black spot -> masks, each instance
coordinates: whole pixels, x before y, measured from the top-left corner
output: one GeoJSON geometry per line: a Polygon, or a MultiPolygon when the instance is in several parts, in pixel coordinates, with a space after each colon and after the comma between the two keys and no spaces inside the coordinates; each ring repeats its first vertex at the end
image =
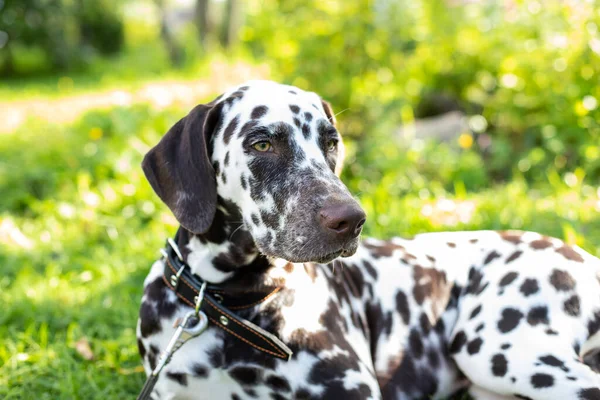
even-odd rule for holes
{"type": "Polygon", "coordinates": [[[254,108],[251,114],[251,119],[259,119],[263,117],[268,111],[268,107],[263,105],[262,105],[254,108]]]}
{"type": "Polygon", "coordinates": [[[471,313],[469,319],[471,320],[473,319],[480,313],[482,309],[482,305],[478,305],[471,313]]]}
{"type": "Polygon", "coordinates": [[[569,372],[569,369],[565,366],[563,361],[560,360],[554,356],[550,355],[546,355],[546,356],[539,357],[539,360],[546,365],[559,368],[566,372],[569,372]]]}
{"type": "Polygon", "coordinates": [[[270,395],[271,399],[276,400],[287,400],[287,398],[280,394],[271,392],[270,395]]]}
{"type": "Polygon", "coordinates": [[[480,350],[483,343],[482,339],[478,337],[467,344],[467,350],[470,355],[472,355],[477,354],[480,350]]]}
{"type": "Polygon", "coordinates": [[[581,310],[580,305],[580,301],[579,296],[575,295],[574,295],[567,299],[564,303],[563,308],[565,312],[569,315],[574,317],[578,317],[580,314],[581,310]]]}
{"type": "Polygon", "coordinates": [[[302,131],[303,135],[307,140],[310,136],[310,126],[307,124],[303,124],[302,127],[302,131]]]}
{"type": "Polygon", "coordinates": [[[300,110],[300,109],[301,108],[296,105],[289,105],[290,110],[295,114],[298,114],[300,110]]]}
{"type": "Polygon", "coordinates": [[[146,354],[146,350],[141,340],[141,339],[138,338],[137,341],[138,349],[140,356],[142,359],[144,358],[146,354]]]}
{"type": "Polygon", "coordinates": [[[502,256],[497,252],[495,250],[488,254],[484,261],[484,265],[486,265],[492,262],[494,259],[499,258],[502,256]]]}
{"type": "Polygon", "coordinates": [[[240,179],[240,183],[242,188],[245,190],[246,190],[248,185],[247,186],[247,181],[245,177],[245,176],[242,175],[240,179]]]}
{"type": "Polygon", "coordinates": [[[367,272],[375,279],[377,279],[378,275],[377,271],[371,263],[367,261],[364,261],[363,264],[367,272]]]}
{"type": "Polygon", "coordinates": [[[403,291],[398,291],[396,298],[396,308],[402,318],[405,325],[408,325],[410,320],[410,309],[409,309],[407,297],[403,291]]]}
{"type": "Polygon", "coordinates": [[[554,384],[554,379],[552,375],[542,373],[538,373],[531,376],[531,384],[535,389],[552,387],[554,384]]]}
{"type": "Polygon", "coordinates": [[[156,345],[152,344],[149,347],[148,358],[148,362],[152,370],[156,368],[157,357],[158,357],[160,351],[158,347],[156,345]]]}
{"type": "Polygon", "coordinates": [[[596,311],[594,314],[593,318],[589,320],[588,325],[588,329],[590,337],[591,336],[598,332],[600,329],[600,312],[596,311]]]}
{"type": "Polygon", "coordinates": [[[243,86],[241,87],[237,90],[244,91],[245,91],[249,89],[249,86],[243,86]]]}
{"type": "Polygon", "coordinates": [[[539,324],[549,324],[548,314],[548,310],[547,306],[538,306],[531,308],[527,315],[527,321],[530,325],[535,326],[539,324]]]}
{"type": "Polygon", "coordinates": [[[166,374],[167,378],[168,378],[177,382],[181,385],[183,386],[187,386],[187,375],[183,373],[167,372],[166,374]]]}
{"type": "Polygon", "coordinates": [[[231,400],[241,400],[241,399],[237,394],[233,393],[232,395],[231,393],[231,400]]]}
{"type": "Polygon", "coordinates": [[[221,178],[224,184],[228,183],[227,182],[227,177],[225,172],[223,171],[221,174],[221,178]]]}
{"type": "Polygon", "coordinates": [[[291,391],[291,388],[287,379],[284,378],[279,376],[272,375],[267,378],[265,382],[267,386],[268,386],[272,389],[281,392],[287,392],[291,391]]]}
{"type": "Polygon", "coordinates": [[[255,385],[259,382],[260,376],[260,369],[253,367],[245,367],[239,366],[232,368],[229,372],[230,376],[235,380],[242,385],[255,385]]]}
{"type": "Polygon", "coordinates": [[[198,377],[205,378],[208,376],[208,368],[205,366],[197,363],[193,365],[192,370],[193,375],[198,377]]]}
{"type": "Polygon", "coordinates": [[[161,325],[155,309],[149,302],[143,302],[140,309],[140,326],[141,336],[144,338],[162,331],[161,325]]]}
{"type": "Polygon", "coordinates": [[[505,350],[509,349],[512,345],[509,343],[505,343],[501,345],[501,349],[504,350],[505,350]]]}
{"type": "Polygon", "coordinates": [[[419,320],[420,324],[421,330],[425,335],[429,334],[429,333],[431,329],[431,323],[428,317],[425,313],[422,313],[419,320]]]}
{"type": "Polygon", "coordinates": [[[509,272],[500,280],[499,285],[499,286],[503,287],[508,285],[510,284],[518,277],[518,273],[516,272],[509,272]]]}
{"type": "Polygon", "coordinates": [[[223,135],[223,140],[225,144],[228,144],[238,125],[240,116],[238,114],[236,117],[232,119],[226,128],[223,135]]]}
{"type": "Polygon", "coordinates": [[[251,216],[252,221],[254,225],[259,225],[260,221],[260,219],[258,215],[254,213],[252,213],[251,216]]]}
{"type": "Polygon", "coordinates": [[[578,395],[580,400],[600,400],[600,389],[598,388],[586,388],[588,389],[583,389],[579,391],[578,395]]]}
{"type": "Polygon", "coordinates": [[[219,176],[220,172],[220,164],[218,160],[213,163],[213,167],[216,176],[219,176]]]}
{"type": "Polygon", "coordinates": [[[492,357],[491,361],[492,365],[492,372],[494,376],[499,377],[503,377],[506,375],[507,371],[508,362],[504,355],[502,354],[496,354],[492,357]]]}
{"type": "Polygon", "coordinates": [[[517,251],[516,251],[511,255],[508,257],[505,263],[508,264],[515,260],[521,256],[523,252],[519,250],[517,251]]]}
{"type": "Polygon", "coordinates": [[[545,333],[548,335],[554,335],[552,336],[558,335],[558,332],[550,328],[549,328],[545,330],[545,333]]]}
{"type": "Polygon", "coordinates": [[[241,137],[246,133],[256,128],[259,124],[257,120],[250,120],[244,124],[240,130],[238,134],[238,137],[241,137]]]}
{"type": "Polygon", "coordinates": [[[312,121],[313,116],[312,115],[310,112],[305,112],[304,115],[306,121],[308,122],[312,121]]]}
{"type": "Polygon", "coordinates": [[[478,295],[482,293],[488,286],[489,282],[483,284],[482,279],[483,281],[483,274],[474,267],[471,267],[469,274],[469,282],[465,292],[468,294],[478,295]]]}
{"type": "Polygon", "coordinates": [[[409,336],[409,345],[412,352],[415,357],[415,358],[419,359],[423,356],[424,348],[423,343],[421,339],[421,337],[419,333],[416,329],[412,329],[409,336]]]}
{"type": "Polygon", "coordinates": [[[567,379],[571,381],[577,381],[577,378],[573,376],[567,376],[567,379]]]}
{"type": "Polygon", "coordinates": [[[229,158],[230,154],[229,151],[227,151],[224,159],[224,166],[228,166],[229,164],[229,158]]]}
{"type": "Polygon", "coordinates": [[[538,282],[536,279],[526,279],[523,283],[520,288],[521,293],[526,297],[527,297],[536,293],[539,291],[539,287],[538,282]]]}
{"type": "Polygon", "coordinates": [[[505,308],[502,312],[502,316],[498,323],[498,329],[503,333],[507,333],[511,331],[517,327],[521,319],[524,315],[518,310],[511,308],[505,308]]]}
{"type": "Polygon", "coordinates": [[[484,329],[485,328],[485,324],[483,323],[481,323],[476,327],[475,332],[478,333],[484,329]]]}
{"type": "Polygon", "coordinates": [[[460,352],[467,341],[467,337],[464,331],[460,330],[455,336],[450,346],[449,350],[451,354],[456,354],[460,352]]]}
{"type": "Polygon", "coordinates": [[[295,117],[294,116],[293,121],[295,126],[299,129],[301,129],[302,125],[301,120],[295,117]]]}
{"type": "Polygon", "coordinates": [[[556,269],[554,269],[549,279],[550,282],[554,288],[558,291],[569,291],[575,289],[575,281],[571,275],[568,272],[556,269]]]}
{"type": "Polygon", "coordinates": [[[291,94],[296,95],[297,95],[297,92],[296,92],[292,90],[287,91],[291,94]]]}
{"type": "MultiPolygon", "coordinates": [[[[526,400],[533,400],[533,399],[529,397],[524,395],[514,394],[515,397],[519,399],[526,400]]],[[[515,378],[511,378],[511,380],[513,379],[517,380],[515,378]]],[[[514,381],[513,382],[514,384],[514,381]]]]}
{"type": "Polygon", "coordinates": [[[430,348],[427,352],[427,359],[430,366],[435,369],[439,368],[440,364],[440,357],[436,348],[430,348]]]}

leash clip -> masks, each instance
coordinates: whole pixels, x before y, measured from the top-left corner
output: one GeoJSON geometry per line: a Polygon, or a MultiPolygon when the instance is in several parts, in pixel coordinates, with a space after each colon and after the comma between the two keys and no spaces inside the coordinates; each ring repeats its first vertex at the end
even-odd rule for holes
{"type": "Polygon", "coordinates": [[[139,400],[147,400],[150,396],[158,379],[158,377],[163,368],[170,362],[173,354],[184,344],[189,340],[202,334],[206,329],[208,325],[208,317],[202,312],[191,311],[185,315],[184,319],[178,318],[175,322],[176,329],[167,346],[161,356],[158,363],[149,376],[141,392],[137,398],[139,400]]]}

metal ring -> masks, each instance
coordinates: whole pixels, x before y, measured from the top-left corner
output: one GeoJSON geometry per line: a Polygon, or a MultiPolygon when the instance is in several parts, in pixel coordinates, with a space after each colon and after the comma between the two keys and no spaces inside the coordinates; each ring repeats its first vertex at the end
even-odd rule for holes
{"type": "Polygon", "coordinates": [[[214,295],[213,293],[213,297],[217,300],[218,303],[222,303],[224,299],[223,296],[217,293],[215,293],[214,295]]]}
{"type": "Polygon", "coordinates": [[[195,299],[196,304],[195,305],[195,311],[196,315],[198,315],[201,307],[204,296],[205,289],[208,283],[204,282],[203,282],[200,288],[198,295],[195,299]]]}
{"type": "Polygon", "coordinates": [[[182,266],[176,274],[171,276],[170,282],[176,292],[179,283],[179,279],[185,267],[186,266],[182,266]]]}

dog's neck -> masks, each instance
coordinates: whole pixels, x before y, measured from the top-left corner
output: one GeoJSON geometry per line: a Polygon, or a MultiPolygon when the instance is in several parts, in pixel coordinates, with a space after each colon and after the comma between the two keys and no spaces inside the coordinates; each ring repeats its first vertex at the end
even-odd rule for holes
{"type": "Polygon", "coordinates": [[[214,220],[209,230],[203,234],[195,234],[180,226],[177,238],[177,244],[181,251],[185,261],[189,266],[192,272],[203,280],[215,284],[221,284],[226,288],[232,291],[257,291],[284,285],[286,276],[293,267],[290,263],[280,259],[269,258],[259,253],[249,232],[245,230],[241,217],[236,209],[220,198],[214,220]]]}

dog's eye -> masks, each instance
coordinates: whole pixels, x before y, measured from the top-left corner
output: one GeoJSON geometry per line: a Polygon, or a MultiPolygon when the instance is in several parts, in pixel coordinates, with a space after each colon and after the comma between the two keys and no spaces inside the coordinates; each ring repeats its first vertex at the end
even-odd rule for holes
{"type": "Polygon", "coordinates": [[[337,145],[338,141],[336,139],[332,139],[327,142],[327,151],[330,152],[334,151],[337,147],[337,145]]]}
{"type": "Polygon", "coordinates": [[[272,146],[270,142],[266,141],[261,141],[252,145],[252,147],[256,150],[260,152],[268,152],[272,151],[272,146]]]}

